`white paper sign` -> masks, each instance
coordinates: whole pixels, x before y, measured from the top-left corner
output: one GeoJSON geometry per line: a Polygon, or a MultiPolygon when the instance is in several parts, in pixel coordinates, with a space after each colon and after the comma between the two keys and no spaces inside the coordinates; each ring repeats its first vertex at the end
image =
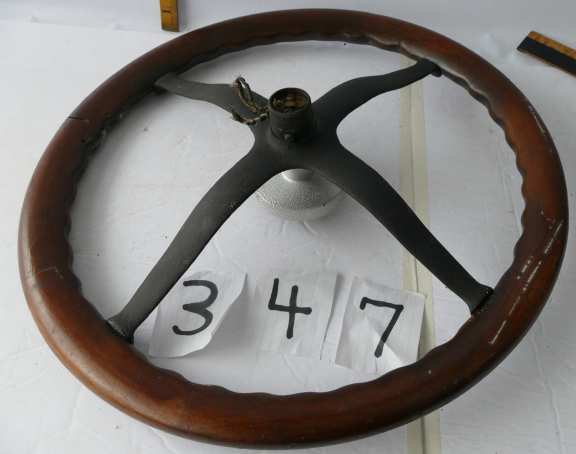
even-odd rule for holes
{"type": "Polygon", "coordinates": [[[382,374],[413,362],[417,359],[417,354],[423,315],[424,297],[419,294],[390,288],[355,278],[351,288],[343,321],[336,357],[337,364],[362,372],[382,374]]]}
{"type": "Polygon", "coordinates": [[[228,310],[241,294],[244,286],[245,274],[237,272],[233,273],[220,273],[209,271],[201,271],[180,279],[160,304],[149,348],[149,355],[160,357],[179,357],[204,348],[211,340],[228,310]]]}
{"type": "Polygon", "coordinates": [[[257,296],[254,300],[255,328],[260,332],[258,347],[263,350],[274,351],[313,358],[320,358],[325,335],[333,304],[336,279],[336,273],[330,272],[321,272],[312,274],[289,274],[283,273],[269,274],[259,280],[257,288],[257,296]]]}

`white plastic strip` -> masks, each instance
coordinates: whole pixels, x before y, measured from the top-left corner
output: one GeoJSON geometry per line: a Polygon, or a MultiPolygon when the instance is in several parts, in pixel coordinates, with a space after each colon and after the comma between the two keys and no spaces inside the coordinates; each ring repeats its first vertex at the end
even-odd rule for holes
{"type": "MultiPolygon", "coordinates": [[[[401,182],[401,194],[425,225],[429,225],[429,210],[427,156],[425,140],[425,129],[423,87],[423,82],[418,82],[403,89],[401,99],[401,182]]],[[[432,291],[432,279],[429,271],[410,254],[406,252],[404,262],[404,289],[424,294],[425,304],[419,351],[419,357],[423,355],[436,345],[432,291]]],[[[439,415],[436,411],[408,425],[407,436],[408,452],[418,454],[441,454],[439,415]]]]}

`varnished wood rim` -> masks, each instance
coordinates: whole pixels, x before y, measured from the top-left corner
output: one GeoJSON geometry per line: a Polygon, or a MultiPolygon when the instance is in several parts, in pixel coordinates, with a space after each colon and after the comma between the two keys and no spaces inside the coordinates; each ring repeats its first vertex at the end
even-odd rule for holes
{"type": "Polygon", "coordinates": [[[561,164],[549,134],[531,104],[507,78],[479,56],[440,34],[396,19],[359,12],[332,10],[294,10],[260,14],[223,22],[185,34],[149,52],[115,74],[91,94],[64,123],[45,152],[32,178],[22,212],[19,241],[20,273],[28,304],[44,337],[58,357],[86,386],[121,410],[149,424],[188,437],[220,443],[248,446],[298,446],[353,438],[396,427],[443,405],[470,387],[496,366],[519,341],[542,309],[555,281],[566,244],[568,214],[565,184],[561,164]],[[498,283],[490,300],[474,313],[452,340],[438,347],[412,365],[397,369],[371,382],[350,385],[328,393],[304,393],[282,396],[259,393],[235,393],[220,387],[192,384],[176,373],[153,366],[129,344],[113,334],[95,308],[81,294],[79,283],[71,268],[72,252],[68,243],[69,211],[82,170],[104,133],[126,109],[147,94],[158,77],[237,50],[267,43],[302,40],[332,40],[367,44],[435,61],[442,69],[442,73],[467,89],[473,96],[486,105],[492,117],[503,128],[524,178],[522,190],[526,205],[522,218],[523,233],[515,248],[514,262],[498,283]]]}

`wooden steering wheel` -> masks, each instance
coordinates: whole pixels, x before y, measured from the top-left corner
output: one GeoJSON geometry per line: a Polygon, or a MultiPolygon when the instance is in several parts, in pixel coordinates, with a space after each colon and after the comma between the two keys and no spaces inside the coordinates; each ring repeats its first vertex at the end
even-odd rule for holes
{"type": "Polygon", "coordinates": [[[20,273],[28,304],[45,339],[60,359],[85,385],[119,409],[151,425],[184,436],[211,442],[247,446],[299,446],[348,439],[390,429],[419,417],[450,401],[482,378],[512,350],[538,316],[554,284],[566,246],[568,210],[563,170],[553,143],[539,116],[523,94],[500,72],[476,54],[443,36],[404,21],[366,13],[334,10],[291,10],[253,15],[212,25],[181,36],[136,59],[96,89],[65,121],[43,155],[30,184],[22,212],[19,241],[20,273]],[[213,235],[238,206],[272,176],[289,169],[311,169],[341,187],[366,208],[420,261],[468,305],[472,314],[455,337],[412,364],[367,383],[354,384],[326,393],[309,392],[284,396],[261,393],[236,393],[220,387],[193,384],[174,372],[154,366],[130,344],[132,334],[194,260],[213,235]],[[107,322],[83,296],[71,266],[72,252],[67,240],[70,223],[69,212],[81,174],[106,133],[136,102],[158,89],[217,104],[250,127],[256,137],[253,149],[219,180],[194,209],[177,236],[124,309],[107,322]],[[335,126],[351,111],[378,94],[406,85],[430,74],[445,76],[467,89],[487,110],[504,131],[523,177],[522,193],[524,197],[523,232],[515,248],[514,261],[493,289],[476,282],[431,234],[384,178],[339,144],[335,126]],[[308,40],[345,41],[400,52],[417,61],[414,66],[390,74],[354,79],[331,90],[313,103],[302,90],[284,88],[267,100],[258,95],[240,78],[231,85],[202,84],[181,79],[177,73],[223,54],[270,43],[308,40]]]}

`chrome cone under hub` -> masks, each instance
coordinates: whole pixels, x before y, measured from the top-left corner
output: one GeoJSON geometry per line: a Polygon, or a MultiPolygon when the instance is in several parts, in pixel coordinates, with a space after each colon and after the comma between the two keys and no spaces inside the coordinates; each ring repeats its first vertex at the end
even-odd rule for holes
{"type": "MultiPolygon", "coordinates": [[[[301,169],[293,169],[285,172],[273,178],[261,187],[257,192],[257,198],[276,214],[284,218],[292,220],[309,220],[321,218],[329,213],[343,197],[343,191],[317,174],[309,170],[301,169]]],[[[310,98],[305,91],[295,88],[284,88],[274,93],[269,100],[270,128],[275,137],[286,142],[297,142],[304,139],[314,129],[314,121],[310,98]]]]}

